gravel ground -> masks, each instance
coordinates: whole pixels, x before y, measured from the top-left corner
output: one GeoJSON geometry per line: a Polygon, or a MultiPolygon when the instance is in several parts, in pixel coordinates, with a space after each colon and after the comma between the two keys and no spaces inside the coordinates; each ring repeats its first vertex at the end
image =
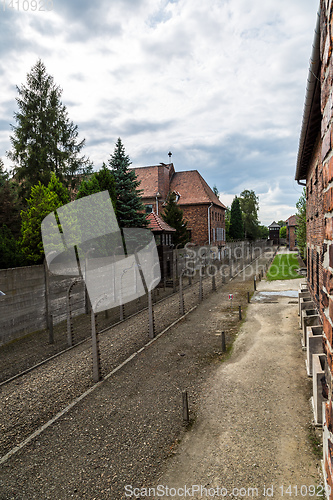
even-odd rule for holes
{"type": "MultiPolygon", "coordinates": [[[[243,487],[243,482],[267,478],[266,485],[279,471],[287,481],[297,471],[294,481],[309,477],[309,470],[319,480],[314,456],[306,433],[311,417],[308,401],[309,393],[297,328],[297,306],[279,300],[278,304],[250,304],[249,312],[254,306],[262,309],[249,315],[236,342],[234,352],[227,363],[220,363],[229,356],[221,353],[221,329],[226,331],[229,345],[239,328],[238,303],[245,309],[247,292],[253,289],[252,277],[245,281],[240,277],[229,284],[220,286],[217,292],[208,294],[211,287],[210,279],[205,282],[205,300],[189,315],[139,354],[1,466],[0,477],[0,499],[56,499],[79,498],[117,499],[125,498],[125,485],[155,485],[164,469],[162,479],[189,484],[192,478],[213,484],[227,477],[230,485],[243,487]],[[182,423],[181,394],[185,389],[189,395],[191,422],[187,426],[182,423]],[[234,293],[234,309],[230,308],[229,293],[234,293]],[[263,328],[262,312],[268,318],[267,328],[263,328]],[[279,322],[285,325],[287,333],[280,331],[279,322]],[[285,307],[289,320],[284,318],[285,307]]],[[[1,445],[3,454],[28,436],[91,385],[91,348],[85,343],[26,375],[2,387],[0,406],[2,415],[1,428],[1,445]]],[[[143,312],[100,336],[103,373],[107,373],[147,342],[147,313],[143,312]]],[[[155,321],[158,331],[179,315],[177,296],[155,306],[155,321]]],[[[187,289],[186,305],[197,303],[198,289],[187,289]]]]}
{"type": "MultiPolygon", "coordinates": [[[[300,280],[260,282],[259,291],[278,291],[282,294],[269,301],[252,301],[247,313],[247,320],[242,326],[235,342],[232,355],[228,361],[219,366],[204,382],[198,407],[196,422],[189,433],[184,437],[173,458],[164,465],[164,471],[154,484],[177,488],[187,485],[201,485],[212,493],[207,495],[217,499],[227,492],[228,497],[246,496],[264,498],[265,488],[271,488],[275,498],[289,497],[324,498],[324,491],[321,482],[321,459],[320,431],[315,432],[311,422],[313,417],[309,402],[313,382],[306,375],[304,353],[301,348],[296,301],[282,295],[284,290],[296,290],[300,280]],[[315,493],[309,486],[317,487],[315,493]]],[[[200,489],[192,498],[202,498],[200,489]]]]}

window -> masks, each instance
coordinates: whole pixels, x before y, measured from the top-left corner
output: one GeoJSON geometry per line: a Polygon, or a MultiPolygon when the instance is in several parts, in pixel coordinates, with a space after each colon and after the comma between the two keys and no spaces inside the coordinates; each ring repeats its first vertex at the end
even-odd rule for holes
{"type": "Polygon", "coordinates": [[[153,205],[151,204],[147,204],[149,205],[145,205],[145,211],[147,214],[152,213],[153,209],[153,205]]]}

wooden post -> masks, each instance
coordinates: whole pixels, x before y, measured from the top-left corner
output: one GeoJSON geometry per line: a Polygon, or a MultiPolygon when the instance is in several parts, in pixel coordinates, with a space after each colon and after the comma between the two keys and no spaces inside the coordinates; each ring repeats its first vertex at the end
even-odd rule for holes
{"type": "Polygon", "coordinates": [[[241,305],[239,305],[239,320],[242,320],[242,314],[241,305]]]}
{"type": "Polygon", "coordinates": [[[256,276],[254,276],[254,291],[256,291],[256,276]]]}
{"type": "Polygon", "coordinates": [[[189,417],[188,400],[188,396],[187,391],[183,391],[182,394],[182,399],[183,415],[183,419],[185,422],[189,422],[189,417]]]}
{"type": "Polygon", "coordinates": [[[49,318],[49,343],[52,344],[54,343],[54,339],[53,324],[53,315],[50,315],[49,318]]]}
{"type": "Polygon", "coordinates": [[[250,302],[250,293],[248,290],[247,295],[247,300],[249,304],[250,302]]]}
{"type": "Polygon", "coordinates": [[[149,319],[148,317],[149,323],[149,327],[148,332],[149,338],[154,338],[155,336],[154,322],[153,309],[152,298],[151,291],[148,291],[148,309],[149,319]]]}
{"type": "Polygon", "coordinates": [[[91,310],[91,324],[92,342],[92,346],[93,368],[93,380],[94,382],[98,382],[101,378],[100,354],[99,347],[97,330],[96,321],[96,316],[93,310],[91,310]]]}
{"type": "Polygon", "coordinates": [[[221,336],[222,352],[226,352],[226,346],[225,333],[226,332],[222,331],[221,336]]]}
{"type": "Polygon", "coordinates": [[[183,276],[181,272],[179,279],[179,299],[180,315],[183,316],[185,312],[184,308],[184,304],[183,287],[183,276]]]}

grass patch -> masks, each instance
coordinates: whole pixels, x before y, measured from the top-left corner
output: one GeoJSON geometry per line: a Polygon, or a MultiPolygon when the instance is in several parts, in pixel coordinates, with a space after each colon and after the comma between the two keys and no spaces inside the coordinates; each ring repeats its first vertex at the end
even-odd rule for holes
{"type": "Polygon", "coordinates": [[[299,267],[298,259],[296,253],[290,253],[286,254],[277,254],[267,273],[267,278],[269,281],[276,280],[283,280],[299,278],[300,276],[296,271],[299,267]]]}

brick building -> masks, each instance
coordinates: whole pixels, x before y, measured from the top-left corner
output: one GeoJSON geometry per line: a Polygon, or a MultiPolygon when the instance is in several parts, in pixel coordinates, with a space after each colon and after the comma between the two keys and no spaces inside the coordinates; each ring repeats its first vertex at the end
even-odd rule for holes
{"type": "Polygon", "coordinates": [[[286,221],[286,239],[289,250],[296,250],[297,248],[296,232],[297,224],[297,216],[295,215],[291,215],[286,221]]]}
{"type": "Polygon", "coordinates": [[[308,288],[319,315],[323,330],[323,360],[325,375],[321,380],[323,387],[322,396],[324,400],[323,439],[323,470],[326,482],[332,489],[330,499],[333,499],[333,437],[332,396],[333,343],[332,339],[333,327],[333,163],[333,85],[332,26],[333,3],[329,0],[321,0],[317,20],[309,71],[295,177],[299,183],[306,186],[307,214],[307,274],[308,288]]]}
{"type": "Polygon", "coordinates": [[[183,211],[183,215],[188,224],[188,228],[190,232],[191,241],[198,245],[204,245],[208,243],[219,245],[225,245],[225,207],[211,189],[197,170],[179,172],[175,172],[174,165],[172,164],[162,164],[155,166],[151,166],[135,168],[135,172],[140,183],[139,189],[143,189],[142,200],[146,208],[146,213],[154,212],[159,215],[162,215],[169,191],[176,193],[177,203],[183,211]]]}

